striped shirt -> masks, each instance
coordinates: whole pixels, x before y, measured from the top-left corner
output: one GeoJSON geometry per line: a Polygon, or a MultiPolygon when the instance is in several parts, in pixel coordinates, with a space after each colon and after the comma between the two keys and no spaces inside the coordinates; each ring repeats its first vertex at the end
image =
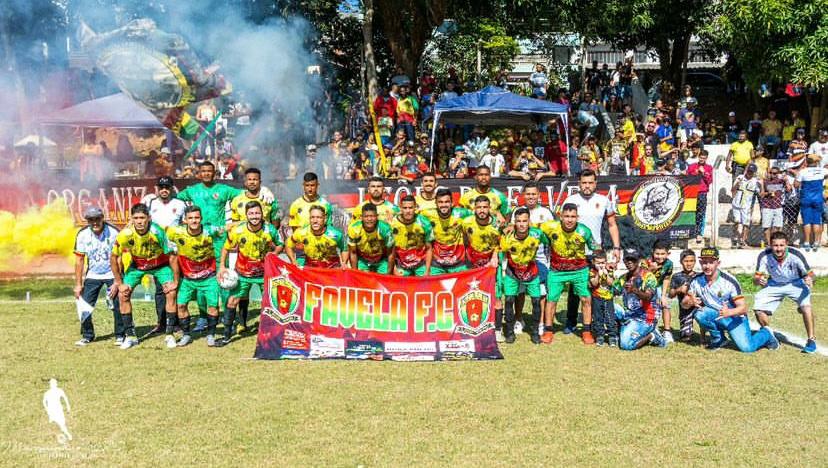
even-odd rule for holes
{"type": "Polygon", "coordinates": [[[719,269],[714,280],[711,284],[704,274],[700,274],[693,279],[690,284],[690,292],[702,301],[703,305],[719,311],[725,307],[735,307],[735,302],[740,299],[744,298],[739,284],[735,277],[719,269]]]}
{"type": "Polygon", "coordinates": [[[768,277],[768,284],[771,286],[785,285],[800,280],[809,275],[813,274],[803,253],[798,249],[792,247],[788,247],[782,260],[777,259],[774,255],[770,247],[761,252],[757,258],[756,271],[757,276],[764,276],[768,277]]]}

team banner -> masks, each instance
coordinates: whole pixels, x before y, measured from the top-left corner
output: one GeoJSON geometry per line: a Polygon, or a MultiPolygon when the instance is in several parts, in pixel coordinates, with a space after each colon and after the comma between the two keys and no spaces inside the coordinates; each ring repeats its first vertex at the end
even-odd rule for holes
{"type": "Polygon", "coordinates": [[[503,359],[495,339],[494,310],[495,268],[481,268],[454,274],[424,277],[403,277],[337,269],[299,268],[270,254],[266,260],[262,310],[255,354],[258,359],[341,359],[415,361],[503,359]]]}

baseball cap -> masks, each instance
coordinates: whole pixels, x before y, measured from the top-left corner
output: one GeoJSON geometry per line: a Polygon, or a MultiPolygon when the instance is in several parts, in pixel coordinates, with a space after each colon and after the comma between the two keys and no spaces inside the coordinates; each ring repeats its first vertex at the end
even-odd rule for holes
{"type": "Polygon", "coordinates": [[[103,214],[102,209],[96,206],[90,206],[85,209],[83,213],[83,217],[87,220],[92,219],[103,218],[103,214]]]}
{"type": "Polygon", "coordinates": [[[735,117],[736,115],[736,113],[732,111],[730,112],[729,112],[728,116],[731,117],[735,117]]]}
{"type": "Polygon", "coordinates": [[[495,140],[494,140],[490,142],[489,147],[492,148],[497,148],[499,147],[499,143],[495,140]]]}
{"type": "Polygon", "coordinates": [[[161,154],[170,154],[170,150],[169,147],[162,147],[160,151],[161,154]]]}
{"type": "Polygon", "coordinates": [[[156,185],[159,187],[173,187],[174,183],[172,178],[168,176],[163,176],[159,178],[158,179],[156,185]]]}
{"type": "Polygon", "coordinates": [[[720,255],[719,254],[719,250],[715,247],[707,247],[702,249],[701,249],[699,257],[703,259],[706,258],[714,259],[718,260],[720,255]]]}
{"type": "Polygon", "coordinates": [[[628,248],[623,251],[623,257],[626,262],[628,260],[633,261],[640,260],[642,257],[641,253],[636,249],[634,248],[628,248]]]}
{"type": "Polygon", "coordinates": [[[819,133],[820,136],[828,136],[828,130],[821,130],[819,133]]]}
{"type": "Polygon", "coordinates": [[[757,170],[758,169],[756,164],[749,164],[746,169],[749,171],[756,172],[757,170]]]}
{"type": "Polygon", "coordinates": [[[461,145],[456,145],[454,149],[455,152],[464,152],[465,150],[463,146],[461,145]]]}
{"type": "Polygon", "coordinates": [[[317,146],[314,144],[310,144],[306,146],[306,150],[309,151],[315,151],[317,150],[317,146]]]}

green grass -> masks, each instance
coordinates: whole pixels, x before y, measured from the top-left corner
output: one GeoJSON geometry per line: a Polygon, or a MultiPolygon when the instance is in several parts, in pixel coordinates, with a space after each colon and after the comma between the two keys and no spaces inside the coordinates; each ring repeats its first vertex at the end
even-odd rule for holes
{"type": "MultiPolygon", "coordinates": [[[[679,343],[666,349],[646,348],[632,353],[581,345],[575,337],[558,334],[552,346],[531,346],[523,334],[516,345],[502,347],[506,359],[494,362],[401,363],[350,362],[262,362],[251,360],[256,339],[248,336],[223,349],[208,349],[201,338],[188,348],[167,350],[158,336],[127,352],[114,347],[110,338],[81,349],[72,344],[78,337],[78,325],[72,302],[16,303],[11,307],[6,302],[0,315],[3,343],[0,348],[0,424],[5,438],[0,444],[0,464],[9,466],[58,465],[160,465],[179,464],[305,466],[508,465],[762,465],[825,466],[828,462],[828,358],[803,355],[791,347],[747,355],[728,349],[713,353],[679,343]],[[64,448],[56,442],[57,427],[48,423],[40,401],[51,377],[57,378],[73,405],[67,421],[75,439],[64,448]]],[[[801,321],[789,303],[774,316],[774,326],[803,336],[801,321]]],[[[818,313],[828,305],[828,296],[814,296],[818,337],[828,337],[828,324],[818,313]]],[[[149,303],[141,303],[135,311],[138,325],[148,325],[155,319],[149,303]]],[[[99,308],[95,321],[100,336],[111,332],[111,317],[99,308]]],[[[9,284],[0,286],[0,297],[6,297],[9,284]]]]}

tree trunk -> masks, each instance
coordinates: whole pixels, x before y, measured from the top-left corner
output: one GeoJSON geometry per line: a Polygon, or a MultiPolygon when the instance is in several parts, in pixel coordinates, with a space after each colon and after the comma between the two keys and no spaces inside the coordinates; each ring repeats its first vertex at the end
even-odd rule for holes
{"type": "Polygon", "coordinates": [[[376,65],[373,44],[373,23],[374,11],[373,0],[363,0],[364,10],[363,23],[362,27],[364,60],[365,70],[368,88],[368,106],[372,105],[373,101],[378,93],[378,89],[376,65]]]}
{"type": "Polygon", "coordinates": [[[383,33],[388,40],[388,44],[397,66],[401,67],[412,80],[416,79],[418,66],[425,48],[434,28],[442,23],[446,17],[447,5],[447,0],[433,0],[425,3],[420,0],[375,0],[375,13],[379,18],[383,33]]]}

